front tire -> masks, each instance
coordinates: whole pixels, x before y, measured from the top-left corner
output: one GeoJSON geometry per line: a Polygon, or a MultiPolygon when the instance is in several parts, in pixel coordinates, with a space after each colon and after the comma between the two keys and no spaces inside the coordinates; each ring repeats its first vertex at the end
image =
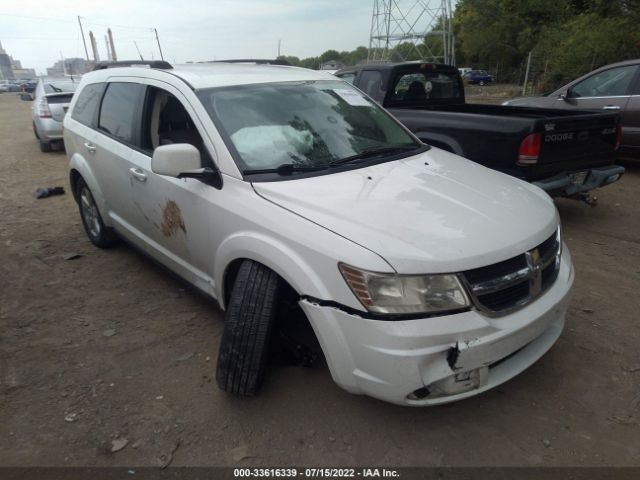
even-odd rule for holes
{"type": "Polygon", "coordinates": [[[279,296],[281,287],[278,275],[263,265],[246,259],[239,268],[226,311],[224,329],[218,359],[216,377],[217,385],[223,390],[241,396],[253,396],[258,392],[263,380],[273,326],[275,322],[279,296]]]}
{"type": "Polygon", "coordinates": [[[99,248],[108,248],[117,242],[115,236],[109,228],[104,225],[99,211],[91,192],[83,178],[79,178],[76,185],[76,197],[78,200],[80,214],[85,231],[91,242],[99,248]]]}

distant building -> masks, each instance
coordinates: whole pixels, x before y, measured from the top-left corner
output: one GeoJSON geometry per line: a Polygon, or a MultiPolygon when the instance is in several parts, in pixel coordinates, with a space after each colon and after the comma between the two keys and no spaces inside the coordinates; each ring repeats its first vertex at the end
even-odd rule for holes
{"type": "Polygon", "coordinates": [[[59,60],[51,67],[47,68],[47,75],[49,76],[60,77],[70,75],[81,75],[91,70],[91,64],[82,58],[67,58],[63,60],[59,60]]]}
{"type": "Polygon", "coordinates": [[[12,66],[13,62],[12,58],[6,53],[0,42],[0,79],[9,80],[15,78],[13,72],[12,66]]]}
{"type": "Polygon", "coordinates": [[[36,77],[36,74],[35,69],[29,68],[13,68],[13,73],[15,77],[15,79],[20,80],[28,80],[32,79],[36,77]]]}
{"type": "Polygon", "coordinates": [[[34,78],[36,74],[34,69],[23,68],[20,60],[13,59],[10,55],[8,55],[0,43],[0,79],[7,80],[24,80],[34,78]]]}
{"type": "Polygon", "coordinates": [[[341,69],[344,67],[343,63],[336,60],[330,60],[328,61],[323,63],[320,68],[322,70],[329,70],[336,71],[341,69]]]}

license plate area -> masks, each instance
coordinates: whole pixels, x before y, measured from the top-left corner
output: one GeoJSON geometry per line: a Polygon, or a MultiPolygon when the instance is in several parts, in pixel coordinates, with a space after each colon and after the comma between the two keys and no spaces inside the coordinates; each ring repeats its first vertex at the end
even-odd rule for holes
{"type": "Polygon", "coordinates": [[[579,171],[581,172],[576,172],[569,174],[569,180],[572,185],[583,185],[585,182],[588,176],[589,172],[587,171],[579,171]]]}

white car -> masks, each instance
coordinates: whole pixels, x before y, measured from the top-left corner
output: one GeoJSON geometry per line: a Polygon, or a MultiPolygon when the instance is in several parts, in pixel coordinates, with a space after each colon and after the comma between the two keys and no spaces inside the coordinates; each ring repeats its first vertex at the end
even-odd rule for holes
{"type": "Polygon", "coordinates": [[[89,240],[101,248],[112,244],[116,234],[156,259],[217,301],[226,313],[216,377],[220,388],[241,395],[255,395],[262,381],[272,334],[286,323],[283,299],[294,299],[312,326],[335,382],[346,390],[403,405],[430,405],[458,400],[488,390],[525,370],[552,346],[562,331],[574,274],[569,253],[561,238],[558,213],[551,199],[541,189],[423,143],[359,90],[327,73],[285,66],[220,63],[174,66],[159,61],[143,66],[132,63],[128,66],[110,65],[84,76],[64,121],[71,184],[89,240]]]}

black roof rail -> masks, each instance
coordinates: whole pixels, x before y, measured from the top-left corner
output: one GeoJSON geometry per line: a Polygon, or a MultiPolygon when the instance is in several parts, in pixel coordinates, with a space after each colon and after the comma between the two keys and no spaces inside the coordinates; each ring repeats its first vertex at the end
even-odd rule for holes
{"type": "Polygon", "coordinates": [[[252,63],[258,65],[274,65],[291,66],[291,63],[286,60],[276,59],[230,59],[226,60],[217,60],[213,61],[203,62],[201,63],[252,63]]]}
{"type": "Polygon", "coordinates": [[[129,61],[119,61],[99,62],[94,65],[93,70],[100,70],[104,69],[122,67],[139,66],[148,66],[149,68],[164,69],[173,69],[172,65],[165,61],[151,60],[153,61],[139,60],[133,60],[129,61]]]}

